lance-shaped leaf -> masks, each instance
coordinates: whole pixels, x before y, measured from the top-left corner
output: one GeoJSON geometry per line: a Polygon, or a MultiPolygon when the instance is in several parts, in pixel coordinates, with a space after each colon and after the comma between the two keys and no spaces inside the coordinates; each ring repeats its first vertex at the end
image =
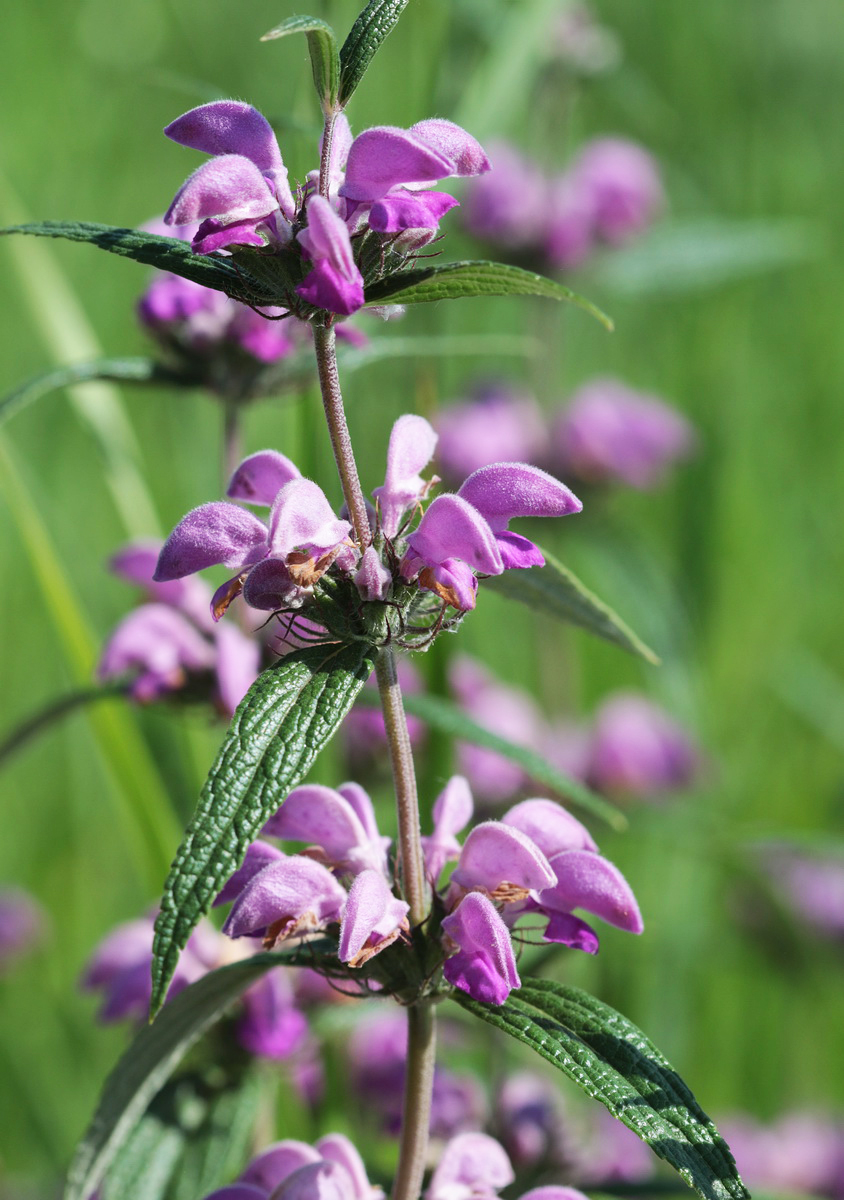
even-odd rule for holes
{"type": "Polygon", "coordinates": [[[371,0],[358,17],[340,51],[340,74],[339,103],[345,106],[361,80],[374,56],[397,22],[408,0],[371,0]]]}
{"type": "Polygon", "coordinates": [[[211,972],[183,991],[168,1004],[155,1022],[140,1031],[107,1080],[91,1123],[75,1154],[68,1173],[64,1200],[86,1200],[95,1191],[118,1151],[125,1144],[153,1098],[164,1085],[186,1053],[233,1001],[265,972],[277,966],[314,966],[326,961],[337,963],[332,942],[322,939],[277,953],[262,953],[211,972]]]}
{"type": "Polygon", "coordinates": [[[660,659],[629,627],[613,610],[596,596],[572,573],[542,547],[545,566],[510,572],[484,580],[483,587],[508,598],[517,600],[536,611],[544,612],[558,619],[578,626],[601,638],[618,646],[654,665],[659,665],[660,659]]]}
{"type": "Polygon", "coordinates": [[[154,1015],[162,1004],[181,949],[229,876],[240,866],[251,841],[289,793],[303,779],[320,750],[332,736],[374,668],[371,648],[357,641],[348,645],[308,647],[290,654],[259,676],[237,709],[224,742],[202,790],[198,808],[180,846],[165,885],[155,933],[151,1011],[154,1015]]]}
{"type": "Polygon", "coordinates": [[[340,62],[334,31],[327,23],[318,18],[307,16],[292,16],[263,36],[260,41],[273,40],[296,33],[304,33],[307,38],[314,81],[323,111],[326,115],[337,110],[338,104],[340,73],[340,62]]]}
{"type": "Polygon", "coordinates": [[[601,1103],[675,1169],[706,1200],[747,1200],[748,1194],[738,1174],[732,1155],[709,1117],[701,1109],[691,1091],[649,1039],[625,1017],[588,993],[552,980],[534,979],[527,982],[500,1007],[480,1003],[457,991],[453,997],[464,1009],[529,1046],[601,1103]]]}
{"type": "Polygon", "coordinates": [[[532,295],[573,303],[594,317],[610,331],[614,328],[612,320],[595,305],[562,284],[538,274],[510,265],[480,260],[466,260],[442,265],[397,272],[368,286],[365,293],[367,305],[424,303],[448,299],[473,298],[485,296],[532,295]]]}
{"type": "MultiPolygon", "coordinates": [[[[459,706],[439,696],[404,693],[403,700],[406,711],[421,720],[430,727],[455,738],[493,751],[522,767],[535,782],[545,785],[560,797],[597,816],[615,830],[627,830],[628,822],[624,814],[577,779],[560,770],[537,752],[513,742],[483,727],[466,714],[459,706]]],[[[362,692],[358,702],[376,708],[379,702],[376,693],[362,692]]]]}
{"type": "Polygon", "coordinates": [[[157,384],[180,385],[186,382],[185,377],[150,358],[138,357],[134,358],[103,359],[62,366],[30,379],[0,400],[0,425],[39,398],[53,391],[91,380],[138,384],[157,384]]]}
{"type": "Polygon", "coordinates": [[[274,303],[274,297],[261,282],[234,266],[231,261],[220,257],[194,254],[186,242],[137,230],[90,223],[49,221],[11,227],[0,231],[2,235],[17,233],[89,243],[107,251],[183,277],[241,300],[257,305],[268,305],[274,303]]]}

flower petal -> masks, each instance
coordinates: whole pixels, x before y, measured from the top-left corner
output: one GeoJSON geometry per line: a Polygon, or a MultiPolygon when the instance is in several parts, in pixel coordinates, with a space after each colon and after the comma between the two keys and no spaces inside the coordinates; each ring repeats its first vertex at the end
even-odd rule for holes
{"type": "Polygon", "coordinates": [[[210,218],[225,220],[225,224],[268,217],[279,206],[262,173],[251,160],[239,155],[227,155],[207,161],[185,181],[164,217],[166,224],[185,224],[210,218]]]}
{"type": "Polygon", "coordinates": [[[498,1005],[503,1004],[512,989],[521,986],[508,930],[492,902],[478,892],[470,892],[461,901],[454,912],[443,920],[442,927],[447,936],[457,947],[457,952],[446,960],[443,971],[448,982],[481,1001],[498,1005]]]}
{"type": "Polygon", "coordinates": [[[329,787],[314,784],[300,786],[290,793],[277,811],[266,823],[262,831],[266,836],[318,845],[325,853],[327,860],[333,865],[344,865],[354,848],[366,845],[371,839],[349,801],[339,792],[329,787]]]}
{"type": "Polygon", "coordinates": [[[637,903],[628,883],[616,866],[601,856],[587,851],[572,850],[559,853],[549,861],[556,875],[556,885],[542,891],[537,899],[543,910],[569,912],[576,908],[581,908],[601,918],[608,923],[633,933],[642,933],[643,923],[637,903]]]}
{"type": "Polygon", "coordinates": [[[348,227],[324,196],[314,195],[306,207],[308,225],[297,234],[297,240],[308,257],[314,261],[328,260],[347,281],[353,280],[359,273],[354,260],[348,227]]]}
{"type": "Polygon", "coordinates": [[[243,589],[244,598],[247,604],[262,611],[271,611],[300,607],[306,591],[292,579],[285,562],[275,558],[266,558],[257,564],[249,573],[244,582],[243,589]]]}
{"type": "Polygon", "coordinates": [[[292,479],[301,478],[301,473],[294,463],[278,451],[267,449],[253,454],[244,459],[236,469],[229,483],[226,494],[232,499],[259,505],[271,506],[281,488],[292,479]]]}
{"type": "Polygon", "coordinates": [[[396,536],[403,513],[423,496],[428,486],[419,473],[427,466],[433,456],[437,442],[437,434],[427,420],[414,414],[404,414],[392,425],[387,454],[387,464],[384,484],[372,492],[379,501],[383,533],[390,538],[396,536]]]}
{"type": "Polygon", "coordinates": [[[295,551],[303,551],[319,557],[341,545],[347,538],[351,529],[351,524],[336,517],[322,489],[313,481],[303,478],[296,478],[284,485],[274,500],[269,523],[271,552],[274,557],[285,559],[295,551]]]}
{"type": "Polygon", "coordinates": [[[567,487],[548,473],[528,464],[503,462],[491,464],[476,471],[462,484],[457,494],[476,508],[486,519],[495,533],[505,530],[509,521],[517,517],[540,516],[560,516],[581,511],[582,504],[567,487]]]}
{"type": "Polygon", "coordinates": [[[598,848],[587,829],[561,805],[549,799],[538,798],[524,800],[507,811],[501,819],[504,824],[519,830],[530,838],[549,859],[563,850],[585,850],[596,852],[598,848]]]}
{"type": "Polygon", "coordinates": [[[370,1184],[362,1158],[350,1139],[339,1133],[331,1133],[320,1138],[315,1144],[315,1149],[319,1152],[323,1159],[343,1167],[347,1172],[353,1183],[355,1200],[376,1200],[383,1194],[379,1188],[375,1188],[370,1184]]]}
{"type": "Polygon", "coordinates": [[[500,574],[503,569],[502,559],[493,534],[487,522],[474,507],[459,495],[446,494],[436,498],[427,509],[418,528],[408,540],[409,554],[432,566],[453,558],[460,559],[470,567],[486,574],[500,574]]]}
{"type": "Polygon", "coordinates": [[[441,217],[460,203],[449,194],[432,191],[409,191],[398,188],[375,202],[369,212],[368,223],[373,232],[396,233],[411,229],[437,229],[441,217]]]}
{"type": "Polygon", "coordinates": [[[210,566],[221,564],[231,569],[242,568],[264,557],[269,544],[267,526],[252,514],[236,505],[223,502],[212,502],[197,507],[186,515],[169,535],[161,551],[153,578],[155,582],[164,582],[192,574],[210,566]]]}
{"type": "Polygon", "coordinates": [[[306,1143],[291,1139],[286,1139],[270,1145],[259,1155],[252,1160],[240,1176],[240,1182],[251,1184],[262,1189],[265,1197],[291,1174],[303,1166],[320,1162],[322,1156],[312,1147],[306,1143]]]}
{"type": "Polygon", "coordinates": [[[165,128],[164,134],[181,145],[213,155],[242,155],[252,160],[262,171],[276,169],[282,165],[282,157],[272,127],[259,111],[247,103],[233,100],[218,100],[196,107],[178,118],[165,128]]]}
{"type": "Polygon", "coordinates": [[[244,634],[235,624],[222,622],[215,627],[217,685],[221,702],[231,716],[259,674],[260,667],[261,648],[257,640],[244,634]]]}
{"type": "Polygon", "coordinates": [[[350,280],[327,260],[323,259],[316,262],[301,284],[296,287],[295,292],[314,307],[324,309],[337,315],[348,316],[359,310],[365,303],[363,280],[359,272],[350,280]]]}
{"type": "Polygon", "coordinates": [[[280,861],[286,857],[279,849],[267,842],[257,839],[248,846],[243,863],[229,878],[213,902],[214,907],[233,901],[253,878],[267,866],[274,862],[280,861]]]}
{"type": "Polygon", "coordinates": [[[588,923],[568,912],[559,913],[555,912],[549,914],[549,921],[543,936],[543,940],[550,943],[560,944],[592,954],[597,954],[599,947],[599,938],[596,932],[588,923]]]}
{"type": "Polygon", "coordinates": [[[406,183],[420,183],[445,178],[453,173],[454,164],[452,160],[408,131],[397,127],[384,126],[371,128],[361,133],[353,142],[348,155],[345,181],[340,189],[340,194],[350,200],[364,202],[376,200],[385,195],[393,186],[406,183]]]}
{"type": "Polygon", "coordinates": [[[351,1179],[344,1167],[323,1159],[318,1163],[302,1167],[287,1178],[277,1190],[272,1193],[273,1200],[356,1200],[355,1190],[351,1179]]]}
{"type": "Polygon", "coordinates": [[[512,1164],[502,1146],[488,1135],[477,1132],[467,1132],[458,1135],[449,1141],[442,1153],[439,1164],[432,1177],[427,1194],[427,1200],[451,1200],[454,1196],[476,1197],[480,1200],[489,1200],[515,1180],[512,1164]]]}
{"type": "Polygon", "coordinates": [[[434,118],[419,122],[412,126],[410,132],[425,144],[452,162],[451,174],[458,176],[474,176],[482,174],[492,169],[489,158],[477,140],[460,126],[446,119],[434,118]]]}
{"type": "Polygon", "coordinates": [[[346,898],[346,892],[322,864],[301,856],[291,856],[271,864],[258,873],[247,885],[235,902],[222,930],[230,937],[256,935],[270,927],[278,927],[281,936],[301,922],[311,930],[338,919],[346,898]]]}
{"type": "Polygon", "coordinates": [[[504,883],[529,891],[552,887],[557,882],[554,870],[543,853],[528,836],[517,829],[497,821],[487,821],[473,828],[464,843],[458,865],[452,876],[452,883],[468,890],[479,887],[493,894],[504,883]]]}
{"type": "Polygon", "coordinates": [[[338,955],[340,960],[354,967],[365,961],[394,941],[406,919],[410,906],[394,896],[383,875],[376,870],[366,869],[357,876],[351,886],[342,918],[338,955]]]}

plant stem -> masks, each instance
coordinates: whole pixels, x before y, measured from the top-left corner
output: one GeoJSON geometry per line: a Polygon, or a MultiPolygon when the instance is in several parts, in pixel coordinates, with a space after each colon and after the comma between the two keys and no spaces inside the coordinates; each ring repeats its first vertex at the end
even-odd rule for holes
{"type": "Polygon", "coordinates": [[[379,652],[376,662],[376,672],[392,768],[398,819],[399,858],[403,893],[410,906],[409,918],[412,926],[420,925],[428,914],[428,901],[422,850],[417,788],[411,746],[400,686],[398,680],[394,652],[391,646],[383,646],[379,652]]]}
{"type": "Polygon", "coordinates": [[[31,740],[70,713],[87,704],[127,694],[128,685],[125,680],[113,684],[95,685],[69,693],[49,703],[42,709],[24,720],[0,741],[0,764],[31,740]]]}
{"type": "Polygon", "coordinates": [[[337,369],[335,337],[334,329],[314,324],[313,331],[320,387],[333,450],[350,519],[361,551],[365,550],[371,540],[371,534],[366,506],[360,483],[345,414],[337,369]]]}
{"type": "Polygon", "coordinates": [[[321,150],[319,184],[319,194],[327,199],[329,195],[330,185],[330,165],[334,128],[338,113],[330,113],[325,116],[321,150]]]}
{"type": "Polygon", "coordinates": [[[426,1162],[436,1053],[436,1030],[434,1006],[430,1000],[422,1000],[407,1009],[408,1033],[405,1087],[398,1164],[391,1200],[419,1200],[426,1162]]]}
{"type": "Polygon", "coordinates": [[[240,422],[240,407],[236,401],[225,401],[224,410],[223,441],[223,468],[224,476],[223,487],[226,488],[242,458],[242,446],[240,422]]]}

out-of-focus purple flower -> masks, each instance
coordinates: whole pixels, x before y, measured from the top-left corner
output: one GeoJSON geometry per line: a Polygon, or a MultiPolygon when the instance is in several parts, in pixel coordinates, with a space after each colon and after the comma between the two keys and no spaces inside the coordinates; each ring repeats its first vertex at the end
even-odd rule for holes
{"type": "Polygon", "coordinates": [[[542,415],[538,405],[530,396],[503,383],[492,382],[476,386],[466,401],[448,407],[438,414],[435,423],[438,434],[437,461],[446,478],[458,485],[474,471],[486,465],[504,460],[536,462],[545,449],[547,439],[542,415]]]}
{"type": "Polygon", "coordinates": [[[237,1185],[255,1188],[267,1200],[271,1193],[273,1200],[383,1200],[383,1190],[370,1184],[360,1155],[348,1138],[341,1134],[333,1133],[320,1138],[313,1147],[305,1143],[292,1140],[280,1141],[268,1147],[248,1164],[237,1185]]]}
{"type": "Polygon", "coordinates": [[[618,65],[621,57],[621,47],[615,34],[597,21],[591,7],[585,3],[574,3],[567,6],[555,14],[551,32],[556,55],[566,64],[577,72],[588,75],[603,73],[618,65]]]}
{"type": "MultiPolygon", "coordinates": [[[[472,719],[485,728],[525,747],[539,750],[545,722],[529,694],[496,682],[484,668],[464,654],[456,658],[449,671],[449,683],[460,705],[472,719]]],[[[468,780],[477,800],[491,804],[509,799],[527,783],[527,774],[523,768],[493,751],[466,743],[458,743],[459,768],[468,780]]]]}
{"type": "Polygon", "coordinates": [[[308,1025],[304,1014],[297,1008],[292,984],[285,968],[279,968],[268,973],[242,995],[244,1012],[237,1025],[238,1042],[250,1053],[256,1056],[277,1060],[287,1059],[302,1047],[308,1035],[308,1025]]]}
{"type": "MultiPolygon", "coordinates": [[[[349,1037],[348,1048],[351,1087],[360,1102],[375,1113],[384,1131],[394,1137],[400,1132],[406,1063],[407,1023],[401,1012],[375,1012],[359,1021],[349,1037]]],[[[435,1068],[430,1126],[431,1138],[445,1140],[463,1131],[481,1128],[486,1114],[486,1103],[483,1089],[473,1077],[456,1073],[439,1064],[435,1068]]],[[[447,1024],[437,1035],[447,1042],[450,1030],[447,1024]]]]}
{"type": "Polygon", "coordinates": [[[139,606],[119,623],[106,643],[96,672],[103,682],[131,674],[130,695],[139,702],[148,703],[185,686],[191,676],[214,673],[214,699],[231,715],[257,676],[261,657],[261,644],[235,627],[215,629],[210,614],[210,591],[201,580],[187,578],[155,583],[153,573],[160,548],[158,543],[141,542],[127,546],[111,559],[111,568],[118,576],[143,587],[152,602],[139,606]]]}
{"type": "Polygon", "coordinates": [[[592,738],[588,779],[592,786],[608,794],[647,797],[688,787],[701,769],[701,755],[689,735],[659,707],[640,694],[622,692],[612,696],[603,703],[596,714],[592,738]]]}
{"type": "Polygon", "coordinates": [[[572,1167],[572,1171],[578,1183],[586,1187],[599,1187],[603,1184],[620,1183],[634,1184],[643,1183],[653,1176],[656,1161],[653,1152],[628,1128],[604,1109],[596,1108],[592,1114],[588,1128],[578,1139],[579,1152],[572,1167]]]}
{"type": "Polygon", "coordinates": [[[794,846],[782,844],[763,848],[763,863],[775,885],[798,915],[822,935],[835,940],[844,940],[844,858],[807,853],[794,846]]]}
{"type": "Polygon", "coordinates": [[[543,238],[543,251],[551,265],[562,270],[573,270],[584,264],[595,250],[597,237],[594,205],[588,191],[570,170],[556,176],[549,184],[549,204],[547,222],[543,238]]]}
{"type": "Polygon", "coordinates": [[[3,886],[0,890],[0,974],[6,971],[11,965],[38,945],[45,936],[47,925],[45,913],[35,899],[27,892],[17,887],[3,886]]]}
{"type": "Polygon", "coordinates": [[[490,146],[491,170],[473,182],[463,206],[463,220],[466,227],[474,236],[514,249],[532,247],[543,240],[549,205],[549,186],[542,169],[509,143],[497,142],[490,146]]]}
{"type": "MultiPolygon", "coordinates": [[[[151,969],[154,916],[147,916],[118,926],[100,942],[89,960],[81,978],[81,985],[85,990],[102,992],[103,1001],[97,1016],[100,1021],[107,1023],[126,1019],[141,1022],[147,1018],[151,993],[151,969]]],[[[223,943],[220,936],[208,922],[202,921],[197,927],[182,952],[168,992],[168,1000],[213,968],[222,960],[223,943]]]]}
{"type": "Polygon", "coordinates": [[[743,1115],[719,1121],[719,1126],[733,1153],[739,1170],[749,1187],[794,1195],[807,1194],[838,1200],[844,1195],[844,1123],[827,1115],[808,1112],[792,1112],[785,1114],[772,1124],[766,1126],[749,1116],[743,1115]]]}
{"type": "Polygon", "coordinates": [[[495,1101],[495,1129],[509,1156],[517,1167],[562,1167],[567,1161],[567,1134],[558,1090],[540,1075],[529,1071],[522,1071],[507,1077],[498,1091],[495,1101]]]}
{"type": "Polygon", "coordinates": [[[520,983],[508,929],[492,902],[480,892],[469,892],[459,903],[454,911],[442,921],[442,927],[447,939],[446,947],[452,950],[443,967],[444,976],[448,982],[481,1001],[498,1005],[503,1004],[512,989],[519,987],[520,983]]]}
{"type": "MultiPolygon", "coordinates": [[[[381,707],[360,704],[353,707],[341,726],[347,753],[353,763],[365,763],[381,752],[388,745],[381,707]]],[[[397,667],[398,677],[403,693],[411,695],[422,693],[423,688],[421,677],[409,657],[398,657],[397,667]]],[[[421,745],[426,735],[426,728],[419,718],[408,713],[407,720],[409,737],[413,746],[421,745]]],[[[373,692],[377,687],[373,674],[366,686],[366,691],[373,692]]]]}
{"type": "Polygon", "coordinates": [[[670,465],[689,456],[693,452],[696,440],[692,427],[683,416],[655,397],[638,392],[616,379],[599,378],[581,386],[552,425],[551,440],[555,466],[559,471],[590,483],[621,483],[644,491],[657,486],[670,465]]]}
{"type": "Polygon", "coordinates": [[[496,1200],[499,1191],[513,1182],[515,1176],[509,1158],[501,1145],[486,1134],[475,1132],[465,1132],[452,1139],[444,1149],[440,1162],[433,1174],[426,1195],[426,1200],[496,1200]]]}
{"type": "Polygon", "coordinates": [[[622,245],[648,228],[663,207],[664,195],[660,174],[655,160],[643,147],[632,141],[616,137],[603,137],[587,143],[570,168],[576,187],[582,190],[593,213],[594,228],[599,239],[613,246],[622,245]]]}

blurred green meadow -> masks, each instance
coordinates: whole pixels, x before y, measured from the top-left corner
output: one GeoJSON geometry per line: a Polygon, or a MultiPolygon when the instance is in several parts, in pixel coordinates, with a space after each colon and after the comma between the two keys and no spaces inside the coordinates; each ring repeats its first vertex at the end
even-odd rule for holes
{"type": "MultiPolygon", "coordinates": [[[[537,300],[491,299],[416,307],[399,323],[361,319],[373,339],[461,335],[520,338],[520,346],[489,343],[485,354],[405,356],[360,367],[345,383],[350,426],[367,490],[381,482],[389,424],[405,410],[434,415],[482,373],[526,382],[549,409],[589,376],[611,373],[671,401],[699,430],[700,453],[652,494],[620,490],[556,537],[555,550],[658,651],[660,669],[483,593],[458,640],[502,680],[532,690],[549,712],[588,713],[613,688],[641,687],[692,729],[707,752],[707,770],[694,792],[661,807],[631,807],[629,832],[592,829],[636,889],[647,927],[641,940],[607,931],[598,959],[560,952],[550,970],[595,991],[647,1030],[713,1114],[743,1109],[769,1119],[785,1109],[844,1106],[843,948],[823,943],[777,908],[755,875],[754,843],[785,838],[844,851],[844,642],[842,638],[844,385],[841,104],[844,87],[844,9],[825,0],[711,0],[707,5],[595,0],[594,9],[624,50],[617,70],[575,82],[544,62],[546,24],[563,0],[412,0],[349,108],[354,129],[447,116],[483,140],[503,135],[555,168],[587,137],[613,132],[643,142],[662,164],[671,209],[648,240],[600,259],[571,282],[615,318],[612,336],[580,311],[537,300]]],[[[31,889],[52,919],[46,944],[0,980],[0,1176],[46,1183],[59,1177],[126,1036],[122,1029],[101,1030],[75,981],[95,941],[152,904],[223,731],[203,714],[161,705],[140,712],[114,700],[70,717],[10,760],[1,773],[0,881],[31,889]]],[[[148,0],[135,6],[49,0],[10,7],[4,17],[0,210],[3,225],[46,218],[136,226],[161,213],[199,157],[161,137],[161,128],[187,108],[222,95],[250,100],[273,121],[293,178],[313,167],[320,128],[304,41],[258,42],[260,35],[300,7],[284,0],[148,0]]],[[[105,571],[106,558],[129,537],[163,535],[188,508],[220,495],[220,409],[207,395],[98,387],[47,395],[0,429],[0,518],[4,606],[2,731],[91,676],[102,639],[132,604],[132,591],[105,571]]],[[[0,395],[59,362],[146,352],[133,306],[148,277],[144,268],[85,246],[19,238],[0,246],[0,395]]],[[[245,449],[277,446],[323,483],[333,479],[331,454],[314,389],[248,409],[245,449]]],[[[421,773],[428,806],[453,764],[438,739],[421,773]]],[[[345,32],[359,9],[354,0],[314,0],[307,8],[345,32]]],[[[445,258],[480,256],[454,218],[444,244],[445,258]]],[[[456,640],[443,639],[421,665],[435,688],[456,640]]],[[[345,776],[339,751],[331,747],[312,778],[332,784],[345,776]]]]}

